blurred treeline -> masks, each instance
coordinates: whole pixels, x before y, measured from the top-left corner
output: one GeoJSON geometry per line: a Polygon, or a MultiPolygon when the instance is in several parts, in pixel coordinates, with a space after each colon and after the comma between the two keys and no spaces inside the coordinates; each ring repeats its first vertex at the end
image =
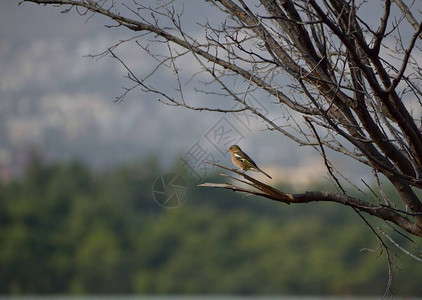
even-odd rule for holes
{"type": "MultiPolygon", "coordinates": [[[[190,183],[188,199],[181,207],[170,209],[161,208],[152,198],[152,185],[156,177],[163,172],[153,159],[107,171],[92,173],[86,166],[76,163],[45,166],[35,158],[21,180],[0,185],[0,294],[70,293],[89,294],[103,293],[178,294],[286,294],[382,295],[387,285],[388,271],[384,253],[361,251],[362,248],[378,248],[377,240],[357,214],[348,208],[328,203],[286,205],[255,197],[244,198],[229,191],[195,188],[195,182],[190,183]]],[[[399,269],[394,270],[393,290],[398,295],[422,296],[422,264],[395,250],[400,257],[393,260],[399,269]]],[[[413,244],[402,239],[403,245],[411,249],[413,244]]],[[[221,176],[210,180],[222,181],[221,176]]]]}

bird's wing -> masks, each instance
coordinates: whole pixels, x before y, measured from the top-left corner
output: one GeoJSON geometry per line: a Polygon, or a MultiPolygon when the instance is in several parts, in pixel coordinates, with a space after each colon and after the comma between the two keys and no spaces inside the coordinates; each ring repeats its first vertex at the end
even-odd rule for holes
{"type": "Polygon", "coordinates": [[[243,151],[241,154],[235,153],[234,152],[234,157],[235,155],[236,159],[244,163],[250,164],[255,167],[259,169],[255,162],[245,153],[243,151]]]}
{"type": "Polygon", "coordinates": [[[268,178],[272,179],[272,177],[265,172],[260,169],[257,165],[247,154],[242,151],[240,154],[235,152],[233,154],[236,159],[242,162],[247,165],[248,165],[252,166],[248,168],[253,169],[262,173],[268,177],[268,178]]]}

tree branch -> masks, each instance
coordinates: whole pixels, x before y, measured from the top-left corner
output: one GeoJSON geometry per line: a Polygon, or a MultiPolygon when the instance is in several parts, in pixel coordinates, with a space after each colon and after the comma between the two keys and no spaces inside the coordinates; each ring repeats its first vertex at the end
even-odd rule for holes
{"type": "Polygon", "coordinates": [[[235,173],[242,176],[254,186],[258,191],[253,190],[240,187],[227,183],[223,184],[219,183],[204,183],[197,185],[201,187],[222,188],[234,191],[242,192],[267,198],[271,200],[288,204],[293,204],[315,202],[336,202],[359,210],[381,219],[389,221],[397,225],[412,234],[422,237],[422,228],[420,227],[409,219],[387,206],[378,206],[348,195],[340,193],[336,193],[324,191],[309,191],[297,194],[287,193],[281,191],[234,169],[230,169],[221,165],[210,162],[206,162],[215,166],[235,173]]]}

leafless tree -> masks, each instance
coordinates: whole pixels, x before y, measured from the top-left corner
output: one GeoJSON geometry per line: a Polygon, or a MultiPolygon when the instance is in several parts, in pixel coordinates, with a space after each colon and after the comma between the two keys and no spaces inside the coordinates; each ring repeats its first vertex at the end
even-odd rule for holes
{"type": "Polygon", "coordinates": [[[422,35],[421,8],[416,1],[389,0],[377,1],[379,11],[368,13],[366,1],[350,0],[207,0],[203,2],[219,17],[212,20],[204,19],[201,25],[201,34],[190,34],[183,26],[183,7],[179,1],[161,1],[69,0],[24,0],[30,2],[63,6],[66,12],[73,10],[88,17],[95,13],[114,20],[116,26],[124,27],[136,33],[131,40],[157,62],[153,72],[142,78],[114,52],[125,41],[121,41],[103,53],[119,60],[127,70],[129,80],[133,83],[117,101],[121,101],[127,93],[136,89],[156,94],[161,101],[169,105],[223,113],[247,110],[262,119],[268,129],[294,140],[301,146],[310,146],[320,153],[337,192],[315,191],[293,194],[280,191],[236,170],[220,167],[241,175],[243,179],[232,177],[230,183],[205,183],[200,186],[229,189],[249,194],[253,194],[289,204],[322,201],[336,202],[353,208],[376,235],[390,262],[391,250],[387,245],[388,241],[421,262],[420,254],[413,254],[399,245],[383,228],[370,225],[368,214],[385,222],[392,232],[405,232],[416,237],[422,237],[422,204],[417,193],[422,187],[422,144],[421,125],[422,92],[421,85],[422,35]],[[349,195],[343,185],[347,181],[330,160],[327,151],[335,151],[371,168],[377,188],[368,187],[370,198],[360,190],[362,197],[349,195]],[[222,100],[204,106],[184,97],[182,76],[202,77],[196,82],[203,85],[196,90],[222,100]],[[280,107],[280,118],[268,118],[247,101],[247,95],[264,95],[280,107]],[[157,87],[149,80],[162,68],[169,68],[174,74],[177,93],[157,87]],[[202,74],[181,74],[180,62],[187,58],[195,61],[202,74]],[[397,199],[389,199],[383,189],[384,181],[389,181],[398,193],[397,199]],[[166,52],[156,51],[155,44],[166,47],[166,52]],[[219,85],[219,93],[211,87],[219,85]],[[234,103],[238,104],[236,109],[230,109],[234,103]],[[236,181],[247,185],[234,185],[236,181]]]}

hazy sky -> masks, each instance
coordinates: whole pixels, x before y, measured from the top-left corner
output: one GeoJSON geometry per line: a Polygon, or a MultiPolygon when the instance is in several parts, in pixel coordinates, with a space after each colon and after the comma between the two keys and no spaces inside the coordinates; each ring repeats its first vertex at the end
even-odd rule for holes
{"type": "MultiPolygon", "coordinates": [[[[251,124],[245,124],[245,119],[232,115],[192,112],[182,108],[169,107],[157,102],[155,96],[136,91],[131,93],[121,104],[114,104],[113,100],[123,92],[122,88],[131,84],[124,79],[125,71],[117,61],[109,57],[97,60],[83,56],[102,52],[120,40],[130,38],[134,34],[123,28],[108,29],[103,26],[113,24],[103,17],[94,17],[86,21],[87,17],[80,17],[74,12],[62,14],[58,8],[40,6],[30,3],[24,3],[18,6],[16,0],[1,0],[0,9],[0,165],[13,161],[13,156],[33,147],[42,153],[47,161],[80,159],[97,168],[144,158],[150,155],[162,157],[166,166],[190,155],[195,151],[203,150],[204,156],[213,157],[224,164],[231,164],[221,151],[222,144],[216,146],[212,136],[220,126],[231,126],[239,144],[251,154],[260,165],[278,178],[298,182],[318,179],[326,175],[321,158],[308,150],[300,148],[283,136],[262,130],[264,126],[254,119],[251,124]]],[[[153,65],[152,59],[133,45],[121,48],[119,53],[141,74],[150,70],[153,65]]],[[[193,90],[192,86],[186,85],[185,96],[194,99],[202,96],[193,90]]],[[[165,86],[172,78],[171,72],[163,75],[158,84],[165,86]]],[[[338,160],[338,168],[351,172],[346,161],[338,160]]],[[[195,65],[187,61],[182,67],[194,71],[195,65]]],[[[265,110],[273,110],[265,100],[259,100],[265,110]]]]}

